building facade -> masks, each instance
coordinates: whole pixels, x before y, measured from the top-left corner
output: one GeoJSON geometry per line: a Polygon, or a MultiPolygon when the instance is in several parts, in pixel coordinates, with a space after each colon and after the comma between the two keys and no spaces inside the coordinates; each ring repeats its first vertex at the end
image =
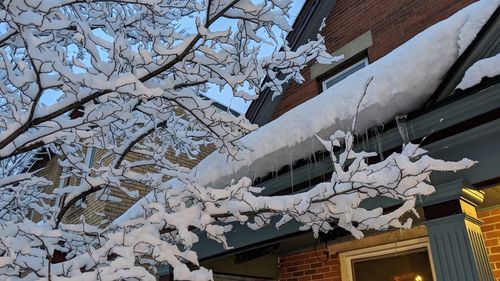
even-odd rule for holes
{"type": "MultiPolygon", "coordinates": [[[[456,160],[467,157],[479,162],[471,169],[454,174],[439,174],[432,178],[437,190],[435,194],[419,202],[418,211],[420,216],[411,229],[367,233],[365,238],[358,240],[339,228],[315,239],[311,233],[298,231],[297,225],[290,223],[277,230],[272,226],[253,232],[243,227],[235,227],[235,232],[228,234],[228,241],[235,249],[227,251],[207,240],[197,246],[204,266],[213,270],[217,280],[284,280],[288,281],[313,280],[362,281],[366,280],[417,281],[437,280],[449,281],[500,280],[500,152],[497,147],[500,142],[500,76],[483,78],[477,85],[463,90],[456,88],[466,72],[476,61],[497,55],[500,51],[500,13],[498,8],[484,25],[472,43],[461,54],[424,105],[403,116],[403,121],[395,116],[393,121],[368,129],[357,146],[378,151],[384,156],[398,150],[404,142],[421,143],[431,156],[447,160],[456,160]]],[[[327,25],[322,30],[328,50],[332,53],[345,55],[343,61],[329,65],[311,64],[303,70],[304,84],[289,83],[283,94],[273,100],[271,92],[264,92],[248,109],[247,118],[262,126],[318,95],[324,90],[368,65],[377,61],[419,33],[436,23],[451,16],[474,1],[383,1],[350,1],[346,0],[330,1],[315,0],[306,2],[294,26],[294,30],[287,38],[293,48],[314,37],[325,16],[327,25]]],[[[288,194],[309,188],[317,182],[323,181],[332,172],[327,159],[317,155],[315,161],[298,161],[273,173],[256,179],[255,183],[267,187],[266,195],[288,194]]],[[[391,210],[397,203],[381,200],[365,203],[391,210]]]]}

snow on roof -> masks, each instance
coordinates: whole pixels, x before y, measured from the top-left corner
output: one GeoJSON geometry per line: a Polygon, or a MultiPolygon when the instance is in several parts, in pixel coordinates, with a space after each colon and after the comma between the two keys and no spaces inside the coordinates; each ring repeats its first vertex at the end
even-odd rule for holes
{"type": "Polygon", "coordinates": [[[494,77],[500,74],[500,53],[492,57],[486,58],[479,60],[472,65],[465,73],[463,78],[456,88],[459,89],[466,89],[478,84],[481,82],[482,78],[489,77],[494,77]]]}
{"type": "MultiPolygon", "coordinates": [[[[200,183],[214,187],[223,187],[228,185],[230,181],[244,176],[251,177],[262,176],[285,165],[306,157],[320,150],[321,146],[315,136],[327,137],[339,129],[350,130],[353,119],[359,106],[356,131],[364,132],[366,128],[389,121],[397,115],[407,113],[423,105],[438,86],[447,71],[474,39],[481,28],[499,5],[500,0],[482,0],[467,7],[448,18],[428,28],[382,58],[346,78],[317,96],[289,111],[280,117],[242,138],[241,142],[243,146],[249,148],[237,154],[237,160],[228,159],[228,155],[218,152],[214,152],[199,163],[193,170],[200,183]],[[373,77],[364,96],[364,86],[373,77]]],[[[114,222],[119,224],[128,218],[138,217],[143,213],[141,205],[151,199],[152,194],[148,194],[114,222]]]]}

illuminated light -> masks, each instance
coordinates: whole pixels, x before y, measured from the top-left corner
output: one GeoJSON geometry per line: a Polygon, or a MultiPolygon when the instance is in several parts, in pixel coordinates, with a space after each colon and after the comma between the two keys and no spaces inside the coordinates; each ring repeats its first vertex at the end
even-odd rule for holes
{"type": "Polygon", "coordinates": [[[422,277],[418,275],[418,276],[415,277],[415,281],[423,281],[423,278],[422,277]]]}

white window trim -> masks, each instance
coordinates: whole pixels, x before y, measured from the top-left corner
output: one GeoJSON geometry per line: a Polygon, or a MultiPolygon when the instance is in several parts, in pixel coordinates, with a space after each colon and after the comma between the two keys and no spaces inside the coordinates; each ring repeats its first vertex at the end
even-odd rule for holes
{"type": "Polygon", "coordinates": [[[362,64],[364,64],[365,68],[368,64],[368,58],[365,58],[351,65],[345,69],[340,72],[337,73],[324,80],[322,83],[322,91],[324,91],[328,88],[326,86],[328,82],[332,80],[358,66],[362,64]]]}
{"type": "MultiPolygon", "coordinates": [[[[90,168],[92,167],[92,161],[94,157],[95,148],[93,147],[89,147],[87,150],[86,156],[85,159],[85,165],[90,168]]],[[[81,207],[83,202],[84,202],[84,198],[80,198],[77,202],[76,201],[74,206],[77,207],[81,207]]]]}
{"type": "Polygon", "coordinates": [[[90,168],[91,167],[95,149],[94,147],[89,147],[87,150],[85,161],[85,165],[90,168]]]}
{"type": "MultiPolygon", "coordinates": [[[[66,177],[63,177],[66,173],[68,169],[67,167],[63,167],[59,176],[60,177],[59,180],[58,188],[61,189],[65,187],[67,179],[66,177]]],[[[57,206],[61,207],[61,201],[62,197],[58,196],[56,199],[55,206],[57,206]]]]}
{"type": "Polygon", "coordinates": [[[370,48],[373,44],[372,36],[370,31],[369,30],[330,54],[334,57],[343,56],[343,59],[339,61],[335,61],[331,63],[325,64],[316,63],[311,66],[310,71],[311,80],[314,80],[328,72],[344,62],[363,52],[370,48]]]}
{"type": "Polygon", "coordinates": [[[345,252],[339,254],[339,256],[341,267],[341,281],[353,281],[353,272],[352,265],[353,261],[359,259],[370,258],[392,254],[399,252],[403,252],[418,249],[426,248],[429,256],[429,259],[433,280],[437,280],[435,273],[434,264],[432,259],[432,255],[428,237],[419,238],[381,245],[345,252]]]}

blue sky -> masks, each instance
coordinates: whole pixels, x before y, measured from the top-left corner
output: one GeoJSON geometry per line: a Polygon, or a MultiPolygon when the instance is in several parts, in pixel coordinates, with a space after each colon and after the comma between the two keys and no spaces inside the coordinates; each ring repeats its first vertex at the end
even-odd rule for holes
{"type": "MultiPolygon", "coordinates": [[[[249,106],[251,102],[247,102],[241,98],[233,97],[231,92],[230,87],[226,86],[221,93],[218,87],[214,87],[207,92],[206,96],[222,104],[231,108],[236,111],[241,113],[245,113],[249,106]]],[[[296,18],[306,0],[296,0],[292,2],[292,7],[290,11],[291,20],[294,21],[296,18]]],[[[219,29],[223,30],[227,29],[228,24],[232,24],[227,20],[223,19],[214,23],[214,31],[219,29]]],[[[276,46],[273,46],[264,44],[261,49],[261,55],[265,56],[271,54],[276,46]]]]}
{"type": "MultiPolygon", "coordinates": [[[[231,108],[236,111],[241,113],[245,113],[250,104],[250,102],[245,102],[242,98],[233,97],[229,87],[227,85],[222,91],[217,87],[213,87],[205,94],[209,98],[231,108]]],[[[41,102],[47,105],[52,104],[56,102],[61,93],[53,91],[45,93],[42,98],[41,102]]],[[[295,20],[299,12],[305,1],[306,0],[294,0],[292,6],[290,13],[291,19],[293,21],[295,20]]],[[[236,27],[235,22],[227,19],[221,19],[214,23],[213,30],[226,30],[228,25],[232,25],[236,27]]],[[[276,46],[264,44],[261,49],[261,55],[263,56],[270,55],[273,51],[276,46]]],[[[280,46],[283,42],[279,42],[280,46]]],[[[281,38],[284,36],[277,36],[281,38]]]]}

